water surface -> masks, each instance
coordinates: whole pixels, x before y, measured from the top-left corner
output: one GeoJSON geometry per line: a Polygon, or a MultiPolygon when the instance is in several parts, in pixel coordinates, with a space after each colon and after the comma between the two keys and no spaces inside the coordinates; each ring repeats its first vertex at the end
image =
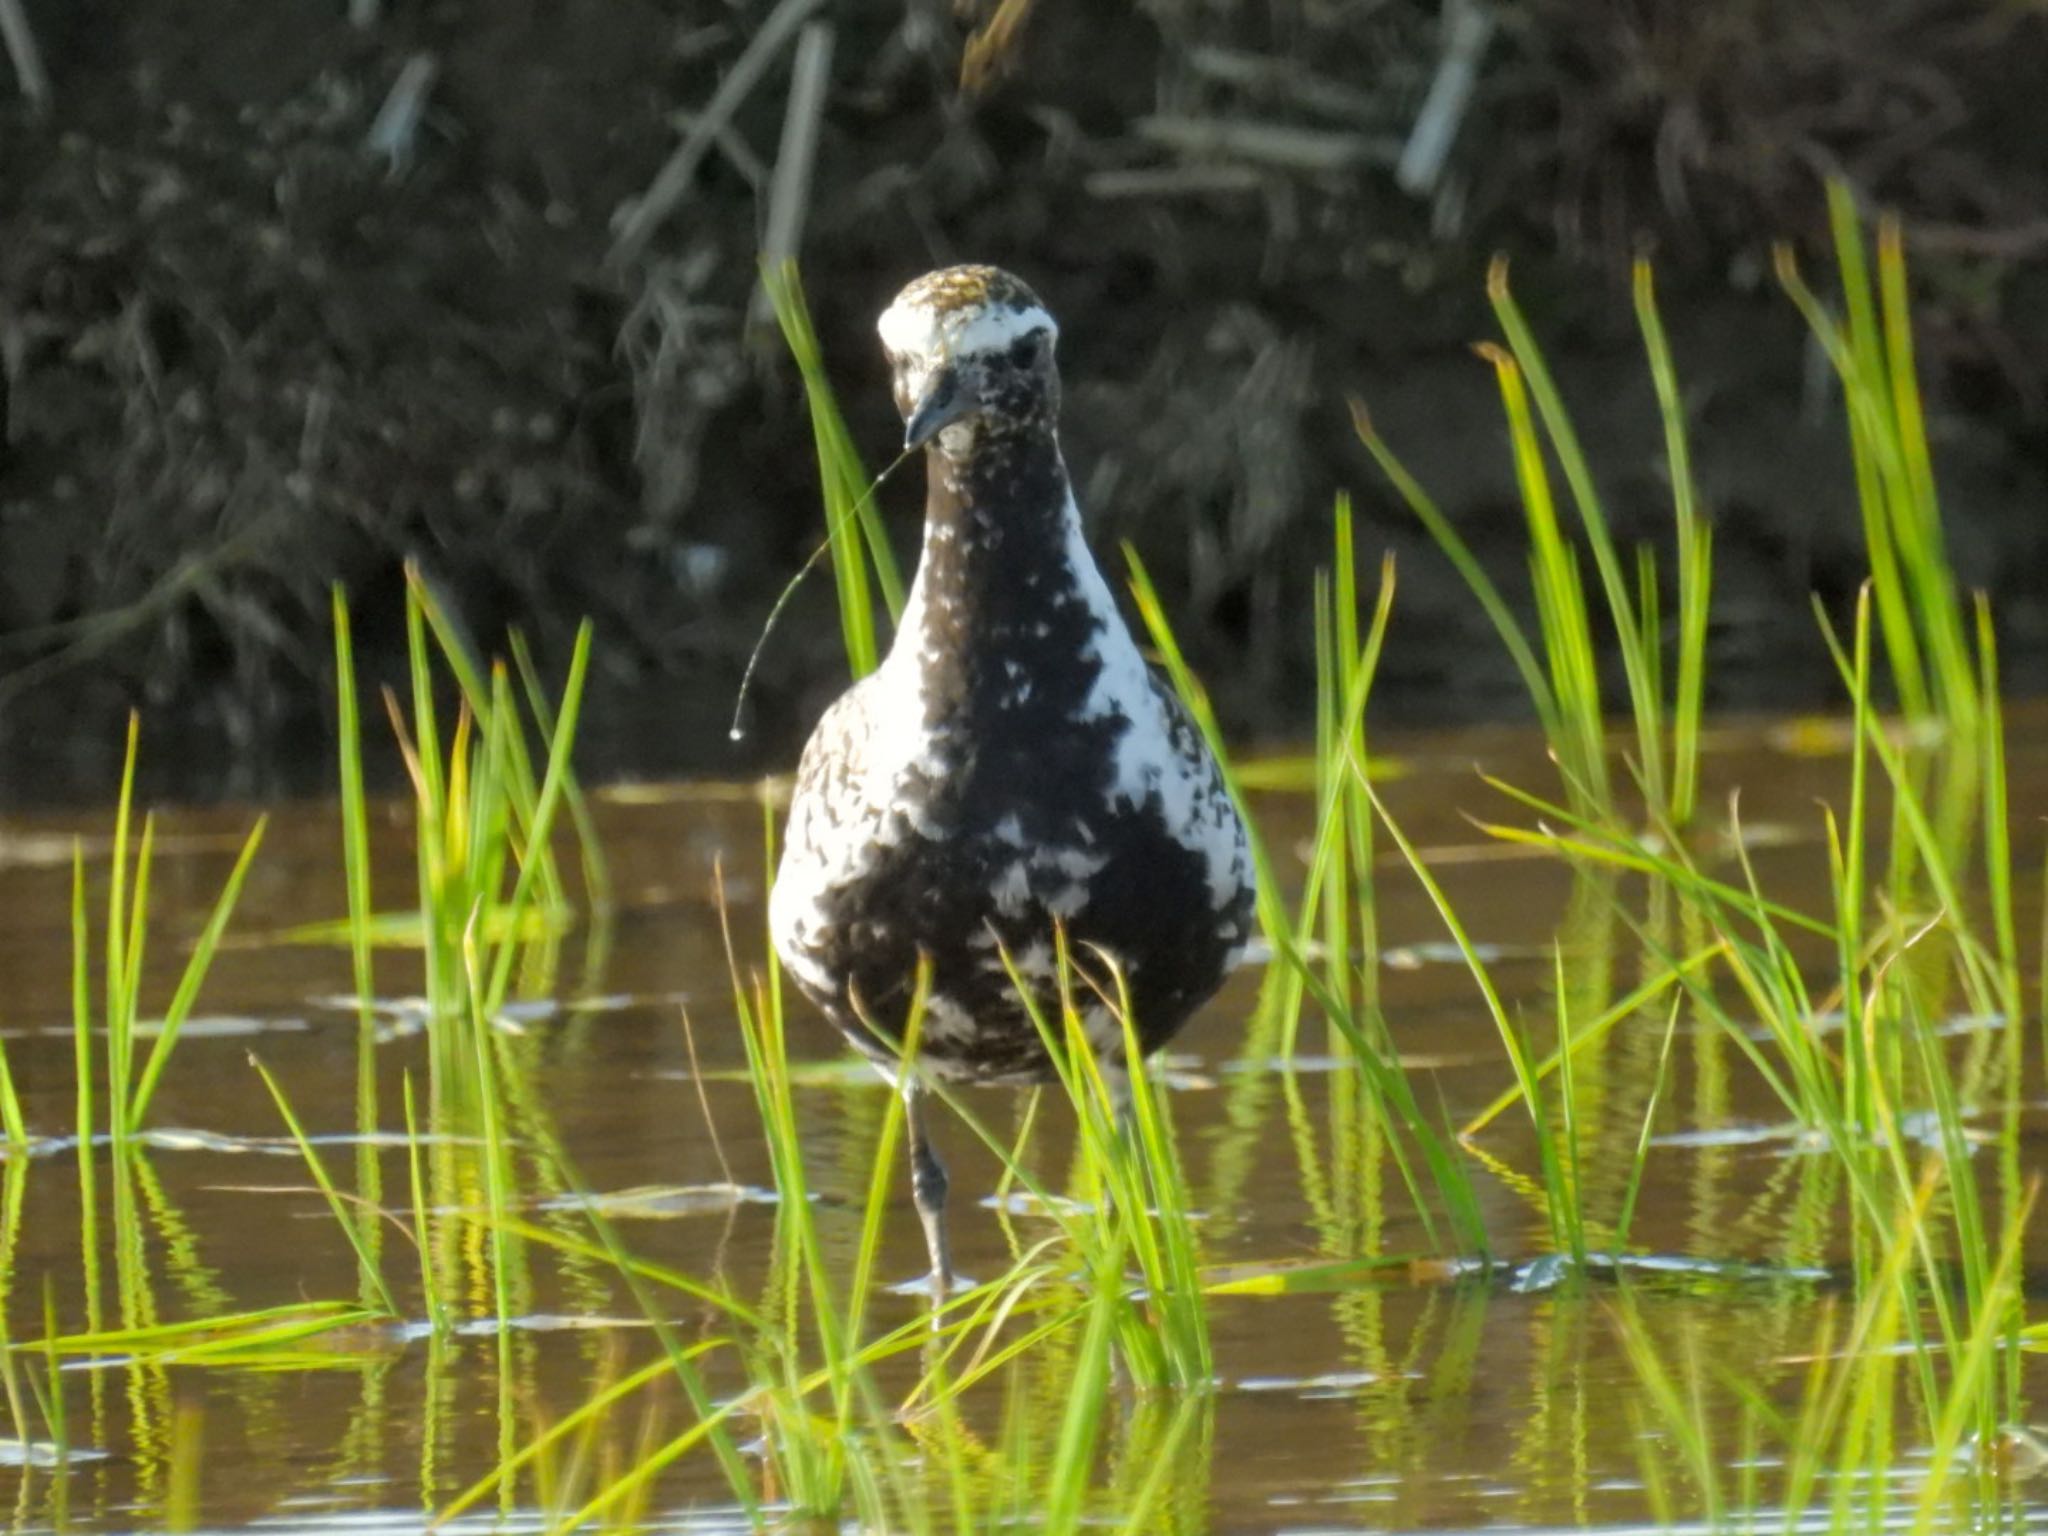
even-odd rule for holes
{"type": "MultiPolygon", "coordinates": [[[[1617,1322],[1623,1290],[1668,1362],[1706,1362],[1791,1400],[1824,1314],[1842,1304],[1846,1232],[1838,1179],[1726,1039],[1682,1014],[1630,1245],[1645,1260],[1625,1278],[1556,1285],[1533,1138],[1516,1108],[1471,1141],[1486,1224],[1504,1264],[1485,1276],[1422,1261],[1325,1294],[1219,1298],[1212,1311],[1219,1382],[1161,1520],[1177,1529],[1318,1531],[1428,1526],[1630,1525],[1656,1513],[1644,1469],[1673,1461],[1617,1322]]],[[[70,849],[82,836],[96,901],[107,874],[107,815],[21,816],[0,829],[0,1020],[38,1154],[8,1167],[6,1322],[15,1340],[42,1335],[46,1293],[59,1329],[142,1324],[359,1295],[359,1263],[311,1181],[250,1058],[272,1070],[340,1184],[409,1208],[402,1079],[427,1095],[415,956],[381,954],[373,1107],[359,1090],[359,1035],[347,952],[283,936],[346,911],[335,808],[313,802],[276,808],[232,931],[149,1115],[152,1133],[122,1176],[103,1148],[93,1157],[94,1239],[83,1240],[70,1012],[70,849]]],[[[462,1328],[432,1339],[406,1237],[386,1227],[382,1263],[415,1327],[367,1325],[327,1336],[287,1362],[169,1366],[108,1361],[62,1374],[74,1455],[68,1467],[0,1468],[18,1529],[407,1530],[605,1380],[654,1356],[643,1308],[604,1266],[526,1248],[516,1268],[513,1338],[501,1346],[482,1236],[443,1254],[462,1328]]],[[[535,1148],[556,1141],[639,1254],[757,1292],[774,1223],[772,1182],[745,1073],[714,886],[720,875],[742,968],[762,963],[763,815],[755,786],[618,786],[594,793],[614,903],[564,939],[555,984],[502,1021],[520,1198],[534,1221],[584,1232],[573,1193],[535,1148]]],[[[1292,1071],[1247,1032],[1261,973],[1248,968],[1186,1029],[1163,1063],[1209,1264],[1432,1254],[1432,1240],[1312,1014],[1292,1071]]],[[[1572,1018],[1588,1020],[1647,974],[1621,913],[1643,898],[1625,882],[1592,882],[1482,835],[1467,817],[1511,815],[1474,766],[1541,788],[1554,782],[1538,745],[1508,732],[1396,741],[1384,795],[1485,950],[1511,1008],[1547,1039],[1561,954],[1572,1018]]],[[[1512,1082],[1497,1032],[1434,910],[1396,855],[1377,871],[1384,1013],[1420,1096],[1461,1124],[1512,1082]]],[[[1823,801],[1845,798],[1842,733],[1773,725],[1718,733],[1708,754],[1709,803],[1736,784],[1756,875],[1780,899],[1824,910],[1823,801]]],[[[806,1150],[827,1237],[850,1255],[886,1093],[812,1013],[791,1005],[806,1150]]],[[[162,814],[144,1001],[158,1011],[255,812],[231,806],[162,814]]],[[[1669,1009],[1627,1020],[1576,1077],[1591,1210],[1612,1214],[1645,1116],[1669,1009]]],[[[995,1160],[944,1119],[960,1269],[985,1278],[1046,1229],[1042,1215],[989,1203],[995,1160]]],[[[2048,802],[2048,715],[2012,722],[2014,863],[2038,871],[2048,802]]],[[[716,1466],[703,1455],[678,1462],[651,1501],[666,1528],[710,1529],[738,1520],[716,1466]]],[[[1960,1084],[1987,1125],[2005,1102],[2003,1020],[1946,1020],[1960,1084]]],[[[1056,1424],[1066,1386],[1055,1351],[973,1407],[993,1437],[1008,1414],[1056,1424]]],[[[379,909],[415,906],[410,813],[390,804],[374,818],[379,909]]],[[[427,1146],[434,1197],[482,1202],[473,1154],[453,1132],[427,1146]]],[[[1299,872],[1307,798],[1265,794],[1258,810],[1282,867],[1299,872]]],[[[907,1281],[924,1258],[906,1187],[892,1206],[884,1266],[907,1281]]],[[[1143,1457],[1156,1404],[1123,1400],[1102,1458],[1143,1457]]],[[[1044,1111],[1030,1156],[1058,1188],[1072,1147],[1068,1121],[1044,1111]]],[[[2021,1163],[2035,1163],[2047,1123],[2031,1074],[2019,1098],[2021,1163]]],[[[976,1097],[991,1125],[1014,1132],[1027,1096],[993,1089],[976,1097]]],[[[1734,1466],[1733,1398],[1713,1386],[1702,1406],[1734,1466]]],[[[540,1528],[525,1498],[465,1527],[540,1528]]],[[[628,1456],[641,1422],[630,1414],[604,1437],[605,1455],[628,1456]]],[[[715,1320],[672,1301],[682,1337],[701,1336],[715,1320]]],[[[888,1295],[878,1323],[914,1316],[917,1296],[888,1295]]]]}

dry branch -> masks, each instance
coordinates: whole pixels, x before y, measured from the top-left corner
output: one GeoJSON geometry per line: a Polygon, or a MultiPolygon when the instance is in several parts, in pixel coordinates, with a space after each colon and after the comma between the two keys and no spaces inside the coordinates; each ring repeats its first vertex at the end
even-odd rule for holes
{"type": "Polygon", "coordinates": [[[824,0],[781,0],[735,62],[686,136],[624,219],[609,255],[614,266],[630,262],[644,250],[652,235],[688,194],[697,166],[721,130],[764,75],[773,59],[824,0]]]}
{"type": "Polygon", "coordinates": [[[1427,95],[1399,157],[1395,178],[1403,190],[1418,196],[1429,195],[1438,183],[1454,139],[1468,111],[1477,82],[1479,63],[1497,23],[1494,11],[1482,0],[1446,0],[1444,47],[1427,95]]]}
{"type": "Polygon", "coordinates": [[[1209,79],[1328,117],[1374,124],[1385,123],[1390,115],[1386,97],[1334,81],[1309,71],[1289,59],[1211,45],[1191,47],[1185,58],[1190,70],[1209,79]]]}
{"type": "Polygon", "coordinates": [[[36,116],[47,117],[53,103],[52,87],[21,0],[0,0],[0,34],[11,60],[22,92],[36,116]]]}
{"type": "Polygon", "coordinates": [[[1132,126],[1138,137],[1184,154],[1247,161],[1284,170],[1315,173],[1337,172],[1367,165],[1393,165],[1401,153],[1401,141],[1389,136],[1311,129],[1264,121],[1204,119],[1158,115],[1139,118],[1132,126]]]}
{"type": "Polygon", "coordinates": [[[416,149],[418,133],[440,66],[433,54],[422,52],[409,57],[383,101],[365,137],[365,151],[385,158],[393,175],[401,174],[409,167],[416,149]]]}
{"type": "Polygon", "coordinates": [[[1100,199],[1139,198],[1161,198],[1241,194],[1263,191],[1269,175],[1252,166],[1237,164],[1190,165],[1104,170],[1090,173],[1083,183],[1088,194],[1100,199]]]}
{"type": "MultiPolygon", "coordinates": [[[[782,134],[776,160],[761,255],[764,270],[775,270],[796,256],[809,201],[820,124],[828,85],[835,33],[831,23],[820,21],[805,25],[798,41],[782,134]]],[[[753,320],[764,320],[771,309],[765,287],[757,285],[751,311],[753,320]]]]}

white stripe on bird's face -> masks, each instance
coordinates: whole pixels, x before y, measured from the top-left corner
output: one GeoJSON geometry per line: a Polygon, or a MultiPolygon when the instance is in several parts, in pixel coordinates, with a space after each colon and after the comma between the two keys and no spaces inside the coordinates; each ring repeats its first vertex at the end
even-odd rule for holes
{"type": "Polygon", "coordinates": [[[1022,283],[992,268],[954,268],[931,274],[908,285],[879,319],[877,328],[895,376],[898,404],[907,412],[925,397],[934,375],[942,368],[1003,360],[1016,342],[1032,335],[1043,335],[1047,359],[1058,336],[1058,324],[1022,283]]]}
{"type": "Polygon", "coordinates": [[[923,363],[927,368],[974,355],[1004,352],[1018,339],[1042,330],[1056,342],[1059,330],[1051,315],[1035,302],[1017,307],[1002,301],[973,305],[940,307],[914,293],[905,293],[882,314],[876,327],[886,350],[899,365],[923,363]]]}

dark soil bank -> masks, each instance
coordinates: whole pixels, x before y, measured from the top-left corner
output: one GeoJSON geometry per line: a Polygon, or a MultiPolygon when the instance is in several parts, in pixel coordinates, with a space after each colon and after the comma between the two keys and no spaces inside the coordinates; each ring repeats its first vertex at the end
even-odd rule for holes
{"type": "MultiPolygon", "coordinates": [[[[746,741],[725,738],[736,682],[771,600],[821,534],[807,419],[754,283],[790,91],[792,46],[747,50],[797,8],[830,23],[832,48],[800,251],[808,290],[859,441],[878,466],[896,438],[870,321],[902,281],[935,263],[991,259],[1026,275],[1063,318],[1069,453],[1104,550],[1126,537],[1144,549],[1229,721],[1246,734],[1298,730],[1310,671],[1306,596],[1338,488],[1358,494],[1367,557],[1394,550],[1401,583],[1382,701],[1390,720],[1515,715],[1523,706],[1494,636],[1351,437],[1345,401],[1353,393],[1506,584],[1523,588],[1520,521],[1492,376],[1469,345],[1490,335],[1484,264],[1504,249],[1627,536],[1662,543],[1670,515],[1653,406],[1627,299],[1627,257],[1652,240],[1718,544],[1714,688],[1723,706],[1802,707],[1830,696],[1807,593],[1843,605],[1862,567],[1838,407],[1770,270],[1776,237],[1825,272],[1821,176],[1832,171],[1908,218],[1926,379],[1956,565],[1996,597],[2015,682],[2039,687],[2047,654],[2042,356],[2048,323],[2048,19],[2039,10],[1906,0],[1596,7],[1546,0],[1500,9],[1446,165],[1429,187],[1403,192],[1393,170],[1439,71],[1447,33],[1435,2],[1011,0],[957,15],[943,0],[774,6],[765,0],[389,0],[354,27],[345,0],[27,0],[52,92],[40,115],[9,86],[0,135],[0,797],[20,803],[102,784],[124,710],[144,707],[165,787],[233,795],[319,778],[329,691],[328,583],[346,583],[371,665],[392,670],[403,564],[416,560],[485,646],[516,622],[558,663],[577,617],[600,626],[589,744],[601,771],[738,771],[783,761],[843,671],[827,578],[814,579],[766,651],[746,741]],[[675,201],[636,251],[614,241],[665,161],[719,97],[739,97],[675,201]]],[[[919,495],[914,467],[883,493],[908,545],[919,495]]]]}

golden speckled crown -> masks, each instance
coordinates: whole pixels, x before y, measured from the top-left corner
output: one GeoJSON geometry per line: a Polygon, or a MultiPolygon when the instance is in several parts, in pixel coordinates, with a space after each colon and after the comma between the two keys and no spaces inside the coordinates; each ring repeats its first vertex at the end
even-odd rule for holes
{"type": "Polygon", "coordinates": [[[877,328],[891,357],[902,363],[933,362],[1006,347],[1019,336],[1042,330],[1056,341],[1058,328],[1031,288],[1012,274],[990,265],[953,266],[928,273],[905,286],[881,317],[877,328]]]}
{"type": "Polygon", "coordinates": [[[939,269],[910,282],[897,297],[894,304],[919,307],[941,315],[968,309],[1000,306],[1014,310],[1043,307],[1036,294],[1017,277],[995,266],[972,264],[939,269]]]}

